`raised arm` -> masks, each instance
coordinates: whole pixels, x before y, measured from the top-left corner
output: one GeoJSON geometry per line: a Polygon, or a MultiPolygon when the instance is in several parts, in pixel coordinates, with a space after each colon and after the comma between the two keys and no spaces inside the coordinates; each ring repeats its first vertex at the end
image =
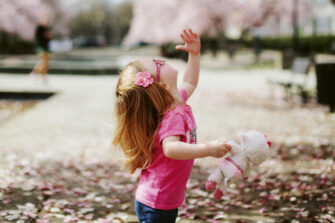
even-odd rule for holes
{"type": "Polygon", "coordinates": [[[184,30],[183,34],[180,35],[183,40],[184,40],[185,44],[183,45],[177,45],[176,48],[178,50],[183,50],[189,53],[187,65],[181,86],[181,88],[185,90],[187,94],[188,97],[190,97],[194,91],[197,86],[199,77],[200,63],[200,52],[201,46],[200,39],[196,33],[193,33],[191,29],[187,30],[189,31],[184,30]]]}
{"type": "Polygon", "coordinates": [[[185,143],[180,141],[180,137],[176,136],[171,136],[164,139],[162,143],[163,145],[163,150],[166,157],[177,160],[187,160],[191,159],[209,157],[207,156],[219,158],[223,156],[230,151],[231,147],[230,145],[223,141],[215,141],[205,144],[191,144],[185,143]]]}

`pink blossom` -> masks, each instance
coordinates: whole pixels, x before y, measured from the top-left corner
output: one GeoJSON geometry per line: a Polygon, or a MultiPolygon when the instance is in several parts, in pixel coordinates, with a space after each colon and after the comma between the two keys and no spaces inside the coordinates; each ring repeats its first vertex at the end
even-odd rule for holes
{"type": "Polygon", "coordinates": [[[38,218],[37,223],[50,223],[50,220],[48,219],[39,219],[38,218]]]}
{"type": "Polygon", "coordinates": [[[3,201],[4,204],[8,204],[9,203],[13,201],[9,198],[5,198],[3,201]]]}

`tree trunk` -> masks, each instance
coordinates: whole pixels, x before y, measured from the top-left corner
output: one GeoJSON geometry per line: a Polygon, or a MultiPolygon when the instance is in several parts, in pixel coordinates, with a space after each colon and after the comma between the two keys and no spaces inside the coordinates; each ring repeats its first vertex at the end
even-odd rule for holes
{"type": "Polygon", "coordinates": [[[299,25],[298,16],[299,0],[296,0],[292,3],[294,4],[292,14],[292,25],[293,31],[292,42],[292,46],[293,50],[297,51],[299,44],[299,25]]]}

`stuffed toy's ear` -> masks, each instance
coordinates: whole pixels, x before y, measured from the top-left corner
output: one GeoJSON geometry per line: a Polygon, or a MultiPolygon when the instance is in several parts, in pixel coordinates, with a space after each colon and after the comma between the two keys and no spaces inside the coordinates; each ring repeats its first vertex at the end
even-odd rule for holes
{"type": "Polygon", "coordinates": [[[238,132],[238,137],[241,141],[242,139],[243,132],[238,132]]]}
{"type": "Polygon", "coordinates": [[[247,137],[246,133],[239,133],[239,136],[240,142],[245,142],[247,138],[247,137]]]}
{"type": "Polygon", "coordinates": [[[236,143],[233,141],[228,141],[227,144],[231,146],[231,148],[230,153],[233,154],[237,154],[241,152],[242,152],[242,150],[241,146],[236,143]]]}

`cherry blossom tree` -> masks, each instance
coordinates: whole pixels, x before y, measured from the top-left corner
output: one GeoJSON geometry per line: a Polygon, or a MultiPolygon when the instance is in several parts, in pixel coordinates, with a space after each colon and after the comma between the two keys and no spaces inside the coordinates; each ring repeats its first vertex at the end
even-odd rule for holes
{"type": "MultiPolygon", "coordinates": [[[[27,40],[33,40],[34,36],[35,28],[39,22],[44,18],[42,17],[48,16],[52,19],[59,11],[60,8],[54,6],[58,6],[58,1],[51,1],[51,3],[43,0],[31,0],[27,1],[17,0],[0,0],[0,30],[7,33],[18,34],[22,39],[27,40]]],[[[62,28],[57,28],[60,30],[62,28]]]]}
{"type": "MultiPolygon", "coordinates": [[[[219,35],[217,36],[235,35],[242,29],[262,23],[263,14],[268,13],[267,8],[258,1],[258,4],[254,4],[257,0],[250,1],[222,0],[187,0],[181,1],[175,0],[163,1],[143,0],[135,2],[134,11],[134,18],[129,32],[124,41],[125,44],[131,44],[142,41],[153,43],[158,43],[175,42],[179,41],[179,34],[181,30],[188,27],[202,35],[212,36],[219,35]],[[252,10],[245,6],[252,5],[252,10]],[[263,10],[260,14],[260,8],[263,10]]],[[[269,3],[272,0],[264,0],[269,3]]]]}
{"type": "Polygon", "coordinates": [[[238,37],[254,28],[264,25],[269,18],[274,17],[285,17],[293,23],[295,20],[293,11],[296,10],[297,17],[303,15],[305,11],[311,8],[310,0],[298,0],[285,2],[278,0],[185,0],[181,1],[175,0],[164,1],[144,0],[134,2],[134,17],[129,32],[124,41],[127,46],[141,41],[145,42],[154,43],[179,42],[179,34],[182,29],[190,27],[201,35],[214,36],[221,38],[226,36],[233,37],[238,37]],[[299,1],[299,7],[294,3],[299,1]]]}
{"type": "MultiPolygon", "coordinates": [[[[263,18],[259,20],[262,21],[259,26],[255,25],[253,28],[254,34],[259,35],[269,35],[273,36],[280,35],[292,35],[292,48],[294,49],[298,47],[299,43],[299,30],[302,24],[312,24],[311,16],[309,15],[313,14],[313,5],[312,0],[300,0],[288,1],[284,3],[279,0],[269,0],[266,8],[267,12],[263,14],[263,18]]],[[[259,7],[259,9],[264,9],[264,7],[259,7]]],[[[246,15],[246,19],[251,16],[246,15]]]]}
{"type": "MultiPolygon", "coordinates": [[[[235,27],[239,31],[240,37],[248,34],[250,30],[259,28],[265,25],[269,20],[274,18],[278,20],[279,19],[286,20],[294,26],[298,26],[299,20],[303,19],[303,17],[312,13],[312,0],[300,0],[288,1],[283,4],[283,1],[277,0],[240,0],[235,2],[235,4],[233,8],[227,12],[224,12],[226,18],[229,18],[230,25],[235,27]],[[234,15],[231,10],[235,11],[234,15]]],[[[220,11],[220,8],[216,9],[220,11]]]]}
{"type": "Polygon", "coordinates": [[[227,12],[232,9],[233,5],[235,4],[233,0],[185,0],[181,1],[175,0],[164,1],[144,0],[136,1],[134,7],[134,17],[129,32],[124,41],[125,45],[130,45],[139,42],[159,43],[174,42],[180,41],[179,35],[180,31],[186,28],[191,28],[196,32],[202,34],[215,34],[217,29],[224,29],[229,23],[226,18],[227,13],[221,11],[224,10],[227,12]],[[222,10],[217,10],[219,8],[222,10]]]}

